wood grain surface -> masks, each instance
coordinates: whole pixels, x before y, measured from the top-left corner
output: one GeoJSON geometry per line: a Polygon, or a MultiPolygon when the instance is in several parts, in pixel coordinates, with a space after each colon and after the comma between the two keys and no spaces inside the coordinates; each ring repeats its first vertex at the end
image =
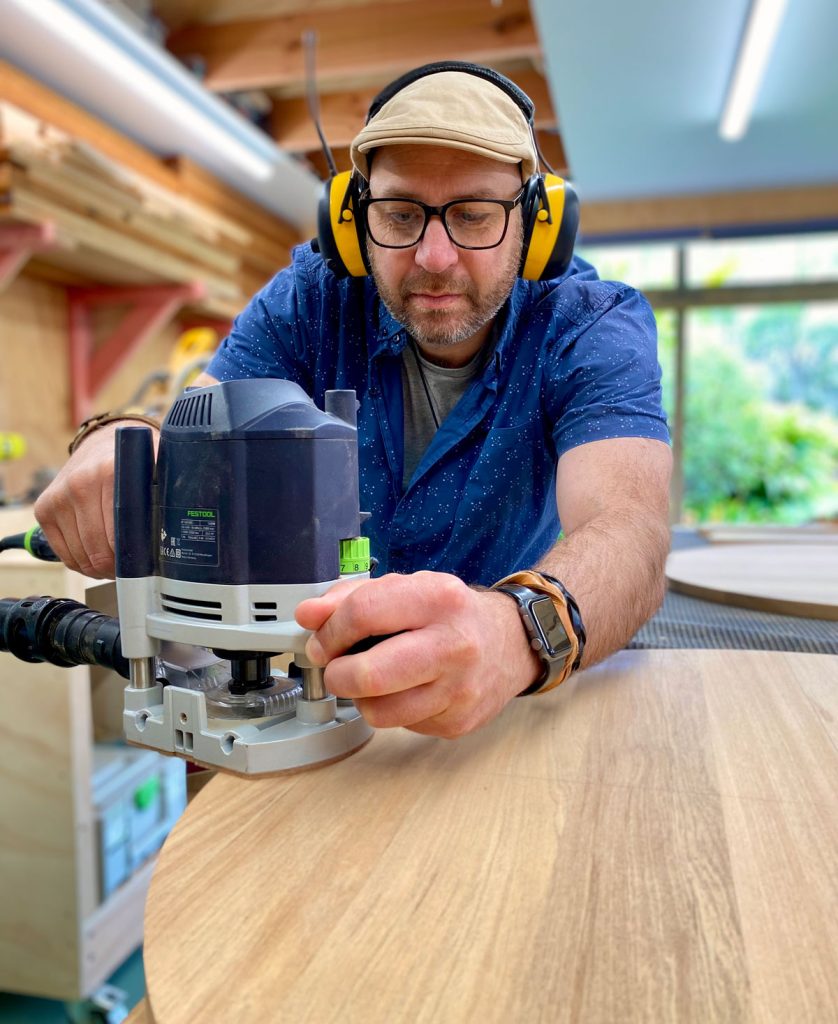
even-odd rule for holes
{"type": "Polygon", "coordinates": [[[838,546],[827,544],[788,545],[782,544],[725,544],[673,552],[667,560],[666,575],[671,589],[689,595],[725,604],[784,614],[832,620],[838,620],[838,546]]]}
{"type": "Polygon", "coordinates": [[[153,1024],[153,1018],[151,1017],[149,1008],[146,1000],[142,999],[131,1011],[125,1020],[123,1024],[153,1024]]]}
{"type": "Polygon", "coordinates": [[[838,659],[829,656],[735,651],[637,651],[620,653],[546,697],[514,701],[490,727],[452,743],[399,730],[380,732],[362,753],[331,767],[261,782],[219,775],[193,801],[164,846],[147,903],[144,955],[150,1011],[156,1024],[202,1021],[391,1022],[835,1021],[838,1002],[838,659]]]}

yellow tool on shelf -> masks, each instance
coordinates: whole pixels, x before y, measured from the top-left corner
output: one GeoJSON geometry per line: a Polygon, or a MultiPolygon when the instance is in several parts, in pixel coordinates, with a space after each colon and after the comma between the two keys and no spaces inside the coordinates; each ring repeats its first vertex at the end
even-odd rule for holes
{"type": "Polygon", "coordinates": [[[218,345],[219,334],[213,327],[195,327],[187,330],[181,334],[172,350],[166,367],[152,371],[141,382],[135,393],[122,408],[123,412],[134,411],[152,415],[163,414],[182,391],[192,383],[208,364],[218,345]]]}
{"type": "Polygon", "coordinates": [[[27,447],[25,439],[22,435],[17,433],[0,431],[0,462],[5,461],[13,461],[22,457],[26,454],[27,447]]]}

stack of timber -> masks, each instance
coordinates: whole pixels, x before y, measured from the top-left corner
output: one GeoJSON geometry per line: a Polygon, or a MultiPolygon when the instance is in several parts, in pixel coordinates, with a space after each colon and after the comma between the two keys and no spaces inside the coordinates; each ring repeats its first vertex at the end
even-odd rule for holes
{"type": "Polygon", "coordinates": [[[290,246],[301,240],[287,224],[233,191],[187,160],[155,161],[160,170],[153,178],[118,160],[90,142],[8,102],[0,101],[0,224],[54,224],[57,243],[33,260],[33,269],[66,284],[95,283],[110,284],[203,283],[207,296],[195,305],[205,314],[224,319],[234,316],[253,293],[289,262],[290,246]]]}

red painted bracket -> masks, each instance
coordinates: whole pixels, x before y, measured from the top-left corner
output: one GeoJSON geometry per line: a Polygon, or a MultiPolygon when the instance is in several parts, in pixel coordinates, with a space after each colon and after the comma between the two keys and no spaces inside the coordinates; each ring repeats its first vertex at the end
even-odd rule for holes
{"type": "Polygon", "coordinates": [[[135,351],[154,334],[169,324],[184,304],[202,298],[207,290],[201,281],[182,285],[122,287],[118,286],[71,287],[67,289],[69,325],[70,368],[73,424],[77,424],[92,414],[94,397],[135,351]],[[95,307],[125,305],[129,307],[118,324],[100,345],[95,346],[91,314],[95,307]]]}
{"type": "Polygon", "coordinates": [[[10,284],[28,261],[35,253],[52,247],[56,240],[56,230],[53,222],[46,222],[36,225],[30,225],[6,223],[0,225],[0,291],[10,284]]]}

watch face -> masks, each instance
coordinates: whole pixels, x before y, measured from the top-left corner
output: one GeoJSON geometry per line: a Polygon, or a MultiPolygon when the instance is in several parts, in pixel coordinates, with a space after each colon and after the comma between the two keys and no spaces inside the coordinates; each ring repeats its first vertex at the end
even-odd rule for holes
{"type": "Polygon", "coordinates": [[[531,611],[539,625],[549,648],[551,654],[555,654],[564,649],[568,648],[569,642],[566,630],[559,617],[553,602],[548,597],[541,600],[533,601],[530,605],[531,611]]]}

